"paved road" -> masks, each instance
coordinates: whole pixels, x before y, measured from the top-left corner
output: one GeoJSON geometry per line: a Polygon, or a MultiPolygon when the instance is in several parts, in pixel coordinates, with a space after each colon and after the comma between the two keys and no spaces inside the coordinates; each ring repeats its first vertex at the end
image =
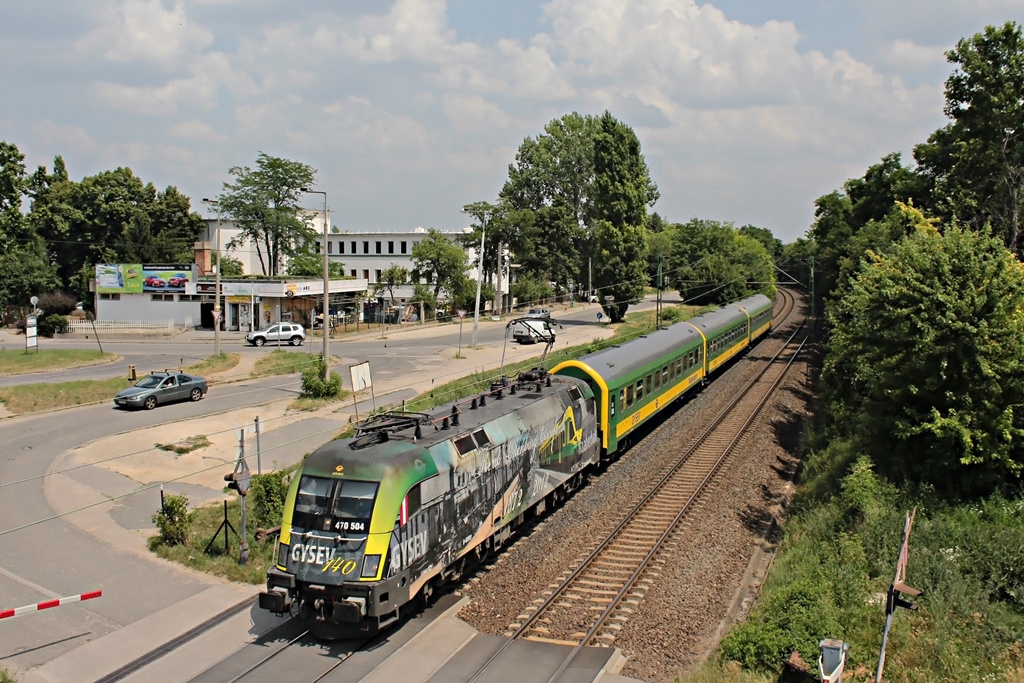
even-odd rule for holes
{"type": "MultiPolygon", "coordinates": [[[[123,431],[143,449],[152,448],[152,434],[160,425],[297,395],[299,378],[290,375],[217,386],[203,402],[171,404],[149,412],[124,412],[106,404],[0,421],[0,440],[5,446],[0,462],[0,609],[101,588],[105,595],[100,599],[0,621],[0,666],[29,672],[23,680],[60,680],[53,662],[114,631],[143,638],[126,656],[137,656],[165,630],[173,636],[256,591],[251,587],[241,587],[155,560],[144,548],[144,538],[150,533],[147,518],[158,505],[158,495],[126,505],[103,502],[138,487],[139,482],[95,468],[48,476],[76,447],[123,431]],[[96,503],[104,504],[53,520],[54,510],[73,510],[96,503]]],[[[399,397],[481,368],[494,366],[503,355],[522,352],[515,343],[503,348],[504,323],[481,323],[477,349],[467,350],[472,325],[463,327],[462,359],[452,359],[460,344],[456,325],[431,331],[389,334],[387,340],[369,336],[331,345],[335,366],[369,359],[379,396],[392,390],[399,397]]],[[[558,333],[558,346],[580,343],[594,337],[596,305],[557,313],[564,326],[558,333]]],[[[155,354],[194,352],[213,340],[186,339],[159,346],[155,354]]],[[[293,431],[310,432],[309,424],[299,423],[275,435],[280,442],[293,438],[293,431]]],[[[311,443],[290,451],[300,454],[320,443],[311,443]]],[[[316,341],[295,352],[315,352],[316,341]]],[[[266,353],[264,349],[250,349],[243,353],[266,353]]],[[[321,444],[331,437],[319,434],[321,444]]]]}

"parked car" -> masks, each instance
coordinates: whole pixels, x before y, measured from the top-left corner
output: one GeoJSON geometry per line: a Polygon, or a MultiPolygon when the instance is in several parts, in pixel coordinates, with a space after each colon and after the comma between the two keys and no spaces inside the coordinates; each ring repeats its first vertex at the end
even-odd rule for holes
{"type": "Polygon", "coordinates": [[[144,285],[148,287],[159,288],[163,288],[166,284],[164,280],[158,277],[152,276],[147,276],[144,281],[144,285]]]}
{"type": "Polygon", "coordinates": [[[168,286],[176,288],[184,287],[188,281],[188,277],[182,274],[178,274],[168,279],[168,286]]]}
{"type": "Polygon", "coordinates": [[[530,308],[523,317],[533,319],[551,320],[550,312],[545,308],[530,308]]]}
{"type": "Polygon", "coordinates": [[[260,330],[249,332],[246,336],[246,342],[255,346],[262,346],[267,343],[289,343],[294,346],[301,345],[305,338],[305,333],[304,329],[301,325],[290,323],[277,323],[269,327],[265,330],[260,330]]]}
{"type": "Polygon", "coordinates": [[[134,386],[118,392],[114,398],[115,405],[120,407],[153,409],[158,405],[178,400],[199,401],[209,389],[205,378],[178,372],[168,372],[155,372],[139,380],[134,386]]]}

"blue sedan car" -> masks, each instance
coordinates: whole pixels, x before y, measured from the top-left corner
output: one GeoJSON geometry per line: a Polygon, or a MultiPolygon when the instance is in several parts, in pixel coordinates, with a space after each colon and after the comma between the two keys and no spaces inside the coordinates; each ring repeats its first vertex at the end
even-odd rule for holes
{"type": "Polygon", "coordinates": [[[180,400],[199,401],[209,389],[205,378],[179,372],[169,371],[167,372],[155,372],[141,379],[133,386],[117,393],[113,399],[117,407],[154,409],[157,405],[180,400]]]}

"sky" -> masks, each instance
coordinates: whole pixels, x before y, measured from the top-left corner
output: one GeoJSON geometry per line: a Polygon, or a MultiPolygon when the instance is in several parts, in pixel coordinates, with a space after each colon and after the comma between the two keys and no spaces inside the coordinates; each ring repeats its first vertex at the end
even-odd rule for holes
{"type": "MultiPolygon", "coordinates": [[[[316,188],[327,192],[333,227],[354,231],[464,228],[469,222],[460,209],[471,202],[496,200],[522,141],[542,134],[545,124],[570,112],[599,115],[606,110],[635,131],[660,196],[653,210],[672,223],[699,218],[767,228],[786,243],[804,236],[813,222],[814,201],[894,151],[912,164],[912,148],[948,122],[942,112],[945,81],[953,71],[944,54],[961,39],[1007,21],[1024,22],[1024,0],[588,0],[376,0],[36,0],[0,4],[0,139],[19,146],[30,172],[61,154],[73,180],[123,166],[161,190],[172,185],[192,198],[195,210],[208,213],[199,199],[221,194],[233,167],[254,166],[259,152],[308,164],[316,170],[316,188]]],[[[308,209],[322,207],[323,195],[308,195],[308,209]]]]}

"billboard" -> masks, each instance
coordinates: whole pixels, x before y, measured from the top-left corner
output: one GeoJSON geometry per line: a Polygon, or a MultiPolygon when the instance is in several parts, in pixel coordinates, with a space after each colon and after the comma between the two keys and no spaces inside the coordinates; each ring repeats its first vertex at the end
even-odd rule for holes
{"type": "Polygon", "coordinates": [[[176,292],[185,293],[188,282],[194,282],[195,278],[193,272],[194,264],[97,264],[96,269],[96,292],[101,293],[113,293],[176,292]]]}

